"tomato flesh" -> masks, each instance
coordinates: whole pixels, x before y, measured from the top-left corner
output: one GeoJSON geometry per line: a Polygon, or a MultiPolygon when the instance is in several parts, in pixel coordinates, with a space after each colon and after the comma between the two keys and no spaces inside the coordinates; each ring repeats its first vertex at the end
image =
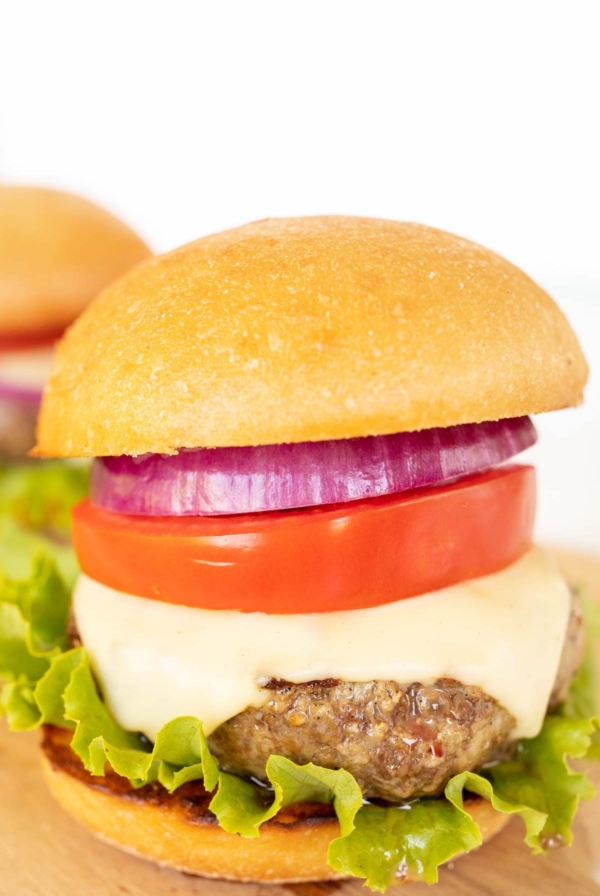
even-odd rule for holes
{"type": "Polygon", "coordinates": [[[302,510],[215,517],[147,517],[118,514],[104,510],[87,500],[74,509],[73,542],[85,574],[113,589],[144,597],[194,607],[277,613],[309,613],[369,607],[407,598],[498,571],[516,560],[530,546],[535,510],[535,473],[532,467],[514,465],[464,478],[452,484],[397,495],[302,510]]]}
{"type": "Polygon", "coordinates": [[[46,348],[52,348],[55,343],[62,337],[64,331],[50,331],[28,334],[6,334],[0,337],[0,352],[24,352],[46,348]]]}

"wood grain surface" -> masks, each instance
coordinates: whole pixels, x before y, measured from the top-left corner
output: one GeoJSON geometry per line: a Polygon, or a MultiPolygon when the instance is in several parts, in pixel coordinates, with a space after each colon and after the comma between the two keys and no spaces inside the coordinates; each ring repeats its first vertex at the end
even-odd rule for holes
{"type": "MultiPolygon", "coordinates": [[[[45,788],[38,765],[35,735],[9,735],[3,723],[0,727],[0,896],[327,896],[335,892],[342,896],[355,896],[365,892],[358,881],[324,884],[302,884],[290,886],[246,884],[202,880],[158,868],[140,859],[126,855],[97,840],[56,806],[45,788]]],[[[574,847],[556,851],[545,857],[532,857],[522,843],[522,826],[518,819],[513,820],[497,838],[480,850],[443,869],[435,896],[564,896],[599,896],[600,887],[596,881],[600,873],[600,798],[581,807],[576,824],[576,837],[574,847]]],[[[573,582],[585,581],[600,600],[600,560],[556,552],[573,582]]],[[[423,884],[409,884],[401,891],[404,896],[425,892],[423,884]]],[[[600,788],[600,768],[592,769],[592,775],[600,788]]]]}

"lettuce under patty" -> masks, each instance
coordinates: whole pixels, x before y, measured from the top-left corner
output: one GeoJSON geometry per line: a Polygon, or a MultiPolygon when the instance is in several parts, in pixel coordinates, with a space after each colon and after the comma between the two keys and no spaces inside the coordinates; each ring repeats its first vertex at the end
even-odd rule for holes
{"type": "MultiPolygon", "coordinates": [[[[0,577],[0,678],[4,679],[0,707],[13,731],[29,730],[47,722],[73,730],[72,748],[92,775],[102,775],[107,765],[136,787],[158,780],[170,793],[186,782],[202,779],[206,790],[214,794],[210,806],[224,830],[246,837],[259,837],[260,826],[282,808],[300,801],[332,803],[340,824],[340,835],[329,844],[328,862],[338,874],[362,878],[373,891],[384,892],[396,878],[407,874],[431,884],[437,881],[439,865],[482,844],[481,832],[464,801],[465,791],[488,799],[498,812],[519,815],[525,826],[525,842],[537,854],[553,845],[572,842],[572,822],[580,800],[590,800],[596,793],[588,776],[571,768],[568,760],[596,754],[600,719],[596,715],[596,681],[591,644],[560,713],[548,716],[538,737],[520,742],[515,757],[479,774],[466,772],[451,778],[442,797],[420,799],[394,806],[365,804],[358,784],[348,771],[327,769],[311,764],[300,766],[281,756],[270,756],[266,771],[272,787],[272,802],[265,807],[265,791],[239,777],[221,771],[210,751],[199,720],[191,717],[176,718],[161,729],[153,746],[144,738],[119,727],[99,694],[85,648],[68,649],[67,627],[71,592],[53,557],[43,553],[34,559],[29,578],[0,577]]],[[[600,608],[584,600],[589,634],[600,634],[600,608]]]]}

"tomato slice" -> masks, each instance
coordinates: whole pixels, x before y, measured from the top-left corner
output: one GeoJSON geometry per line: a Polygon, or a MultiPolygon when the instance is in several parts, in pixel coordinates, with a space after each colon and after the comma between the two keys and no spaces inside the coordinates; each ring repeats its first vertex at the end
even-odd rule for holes
{"type": "Polygon", "coordinates": [[[304,510],[212,517],[147,517],[118,514],[103,509],[86,500],[74,509],[73,542],[83,570],[92,578],[114,589],[153,599],[195,607],[276,613],[305,613],[369,607],[406,598],[500,570],[516,560],[530,546],[535,510],[535,473],[532,467],[514,465],[465,478],[447,486],[420,489],[409,493],[304,510]]]}
{"type": "Polygon", "coordinates": [[[47,348],[51,348],[61,337],[64,331],[50,331],[30,334],[7,334],[0,336],[0,352],[17,352],[21,351],[25,352],[38,349],[47,348]]]}

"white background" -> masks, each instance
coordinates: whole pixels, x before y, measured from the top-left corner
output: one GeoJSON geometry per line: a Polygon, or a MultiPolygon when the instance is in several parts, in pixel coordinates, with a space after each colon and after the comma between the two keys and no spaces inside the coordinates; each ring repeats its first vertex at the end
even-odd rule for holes
{"type": "Polygon", "coordinates": [[[49,184],[85,193],[123,216],[159,251],[212,231],[266,216],[336,212],[417,220],[461,233],[503,253],[552,291],[572,319],[595,369],[584,409],[541,419],[542,444],[534,448],[541,478],[540,535],[551,540],[600,550],[600,52],[600,4],[595,0],[491,0],[420,2],[364,0],[232,0],[143,2],[21,2],[0,4],[0,179],[49,184]]]}

